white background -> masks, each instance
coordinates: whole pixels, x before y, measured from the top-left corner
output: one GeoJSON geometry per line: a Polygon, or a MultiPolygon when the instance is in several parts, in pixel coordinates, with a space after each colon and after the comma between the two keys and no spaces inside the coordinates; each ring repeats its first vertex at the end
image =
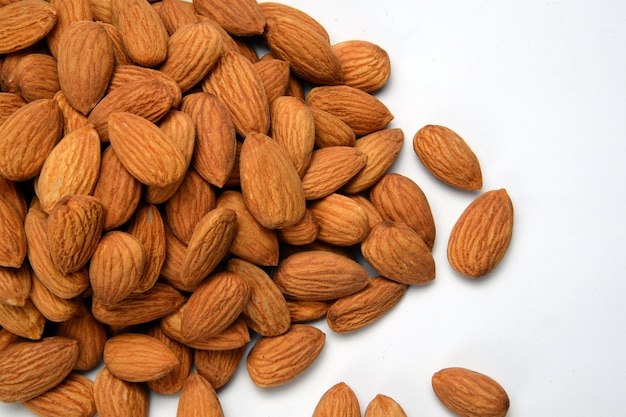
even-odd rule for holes
{"type": "MultiPolygon", "coordinates": [[[[314,323],[327,333],[326,345],[318,361],[295,381],[275,389],[260,389],[251,382],[244,365],[218,394],[226,417],[310,416],[321,395],[337,382],[344,381],[357,393],[363,411],[375,394],[384,393],[399,402],[410,417],[452,415],[438,402],[429,383],[433,373],[448,366],[464,366],[489,375],[501,383],[511,398],[510,416],[625,416],[624,381],[626,377],[626,287],[624,245],[626,205],[626,137],[626,3],[619,1],[476,1],[409,0],[393,1],[329,0],[288,0],[284,2],[309,13],[326,27],[334,42],[361,38],[378,44],[389,53],[393,68],[392,77],[385,89],[376,94],[396,116],[390,127],[402,128],[405,134],[404,149],[392,170],[410,176],[427,194],[436,220],[437,238],[434,251],[438,278],[426,287],[411,287],[403,300],[384,318],[352,335],[335,335],[323,321],[314,323]],[[412,149],[413,134],[426,123],[447,125],[465,138],[481,161],[485,190],[506,187],[515,207],[514,237],[505,259],[491,275],[473,282],[451,271],[446,258],[447,236],[460,213],[479,194],[457,191],[436,181],[420,164],[412,149]]],[[[175,416],[177,397],[153,396],[150,416],[175,416]]],[[[22,416],[31,415],[18,405],[0,405],[0,415],[22,416]]]]}

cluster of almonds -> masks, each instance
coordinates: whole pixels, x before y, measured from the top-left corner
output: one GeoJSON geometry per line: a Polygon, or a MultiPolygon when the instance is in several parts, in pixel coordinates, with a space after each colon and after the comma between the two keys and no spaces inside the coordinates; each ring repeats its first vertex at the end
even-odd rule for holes
{"type": "MultiPolygon", "coordinates": [[[[40,416],[146,416],[149,390],[164,394],[181,393],[178,416],[223,415],[216,393],[230,379],[251,343],[245,362],[252,381],[262,388],[283,384],[301,374],[316,360],[325,343],[325,334],[310,323],[325,316],[330,329],[338,333],[353,332],[380,318],[401,300],[409,285],[424,285],[435,278],[434,221],[426,196],[412,179],[389,171],[404,142],[403,131],[388,126],[394,115],[373,95],[389,78],[391,64],[385,51],[371,42],[354,40],[331,44],[327,31],[312,17],[287,5],[251,0],[166,0],[151,3],[146,0],[0,0],[0,319],[0,402],[20,402],[40,416]],[[103,362],[104,366],[92,382],[82,374],[103,362]],[[357,259],[361,256],[379,274],[373,278],[357,259]]],[[[449,238],[448,259],[456,271],[473,279],[488,274],[501,260],[510,242],[514,210],[505,189],[483,192],[460,217],[449,238]]],[[[471,191],[483,187],[479,162],[462,138],[443,126],[426,126],[414,136],[414,150],[427,169],[447,184],[471,191]]],[[[469,386],[457,378],[446,379],[443,404],[495,404],[504,416],[503,396],[472,376],[469,386]]],[[[459,415],[474,415],[457,407],[459,415]]]]}

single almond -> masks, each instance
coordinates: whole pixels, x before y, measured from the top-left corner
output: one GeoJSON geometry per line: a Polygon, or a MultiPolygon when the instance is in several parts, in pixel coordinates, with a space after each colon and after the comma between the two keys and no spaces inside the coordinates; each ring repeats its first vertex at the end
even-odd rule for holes
{"type": "Polygon", "coordinates": [[[354,391],[344,382],[339,382],[326,391],[319,400],[312,414],[313,417],[360,417],[361,415],[358,399],[354,391]]]}
{"type": "Polygon", "coordinates": [[[277,236],[280,242],[292,245],[305,245],[315,241],[319,232],[319,225],[313,213],[310,209],[307,209],[302,219],[298,222],[290,226],[277,230],[277,236]]]}
{"type": "Polygon", "coordinates": [[[0,304],[0,326],[17,335],[26,339],[34,340],[38,340],[42,338],[43,333],[46,322],[46,318],[37,308],[31,299],[27,299],[23,306],[15,306],[4,304],[0,304]]]}
{"type": "Polygon", "coordinates": [[[379,222],[383,221],[383,217],[379,210],[372,203],[368,198],[360,194],[348,194],[347,196],[360,205],[367,215],[369,227],[370,230],[379,222]]]}
{"type": "Polygon", "coordinates": [[[27,54],[22,60],[20,60],[14,72],[14,79],[20,95],[28,102],[40,99],[51,99],[61,89],[58,76],[57,66],[57,62],[55,58],[47,54],[37,53],[27,54]]]}
{"type": "Polygon", "coordinates": [[[196,12],[201,15],[206,16],[217,22],[221,26],[232,35],[239,36],[247,36],[258,35],[262,33],[264,29],[266,21],[262,10],[259,5],[255,0],[197,0],[193,2],[196,12]]]}
{"type": "Polygon", "coordinates": [[[201,375],[210,382],[213,387],[217,390],[223,387],[231,378],[234,374],[242,360],[247,347],[243,346],[239,348],[224,350],[207,350],[195,349],[193,361],[197,371],[201,375]]]}
{"type": "Polygon", "coordinates": [[[57,56],[59,48],[60,40],[65,31],[75,22],[84,20],[89,21],[93,20],[91,9],[91,4],[90,0],[74,0],[70,1],[58,0],[51,0],[50,5],[55,9],[57,16],[57,20],[55,25],[46,37],[46,42],[52,56],[57,56]]]}
{"type": "Polygon", "coordinates": [[[0,32],[0,54],[6,54],[21,50],[35,44],[49,33],[55,25],[57,21],[57,13],[54,7],[47,2],[40,0],[27,0],[14,3],[8,4],[0,8],[0,19],[3,23],[0,32]]]}
{"type": "Polygon", "coordinates": [[[167,30],[170,35],[174,34],[178,29],[189,24],[198,22],[200,20],[196,13],[193,4],[188,3],[178,0],[163,0],[160,5],[158,12],[167,30]]]}
{"type": "Polygon", "coordinates": [[[38,396],[22,403],[28,409],[35,414],[40,416],[44,415],[50,417],[61,417],[74,416],[88,417],[96,415],[96,408],[94,399],[93,388],[94,383],[88,378],[76,372],[72,372],[57,386],[38,396]]]}
{"type": "Polygon", "coordinates": [[[0,303],[12,306],[24,306],[29,298],[31,289],[32,270],[28,263],[23,263],[20,268],[8,267],[0,267],[0,303]]]}
{"type": "MultiPolygon", "coordinates": [[[[108,94],[119,88],[136,81],[157,81],[164,85],[169,93],[170,99],[170,108],[177,108],[182,98],[182,93],[178,84],[174,79],[162,72],[156,69],[138,66],[139,65],[127,64],[119,64],[115,66],[107,92],[108,94]]],[[[112,98],[108,98],[110,107],[116,106],[116,101],[124,101],[126,109],[132,110],[133,106],[133,100],[126,101],[125,95],[120,94],[112,98]]],[[[137,86],[126,93],[142,93],[142,86],[137,86]]],[[[147,107],[160,107],[162,105],[156,98],[152,106],[147,105],[147,107]]],[[[153,117],[147,116],[152,120],[157,120],[161,116],[157,114],[153,117]]],[[[141,96],[146,102],[150,101],[149,97],[141,96]]],[[[119,110],[125,110],[121,106],[119,110]]]]}
{"type": "Polygon", "coordinates": [[[393,399],[387,395],[377,394],[369,403],[366,408],[364,415],[364,417],[407,417],[407,415],[401,406],[393,399]]]}
{"type": "Polygon", "coordinates": [[[315,135],[316,133],[315,143],[318,148],[337,146],[347,146],[354,147],[356,138],[354,131],[342,120],[338,117],[326,111],[315,107],[311,107],[311,111],[315,122],[315,135]]]}
{"type": "Polygon", "coordinates": [[[21,107],[27,103],[19,94],[15,93],[4,92],[0,92],[0,125],[11,115],[17,110],[21,107]]]}
{"type": "Polygon", "coordinates": [[[369,232],[369,220],[366,212],[359,204],[347,196],[337,193],[333,193],[311,203],[309,208],[315,218],[319,228],[316,239],[321,242],[339,246],[351,246],[362,242],[369,232]]]}
{"type": "Polygon", "coordinates": [[[149,328],[147,334],[155,338],[165,344],[174,354],[178,360],[178,364],[170,372],[163,376],[154,380],[148,381],[147,384],[151,391],[161,394],[172,394],[180,392],[183,388],[185,382],[191,371],[193,358],[193,353],[192,348],[177,341],[168,336],[162,329],[158,323],[149,328]]]}
{"type": "Polygon", "coordinates": [[[22,217],[12,203],[11,203],[2,196],[0,199],[0,267],[8,267],[19,268],[23,263],[27,253],[27,238],[23,223],[22,217]]]}
{"type": "Polygon", "coordinates": [[[299,22],[299,24],[317,32],[318,34],[328,42],[330,42],[330,37],[323,25],[311,16],[303,11],[294,7],[282,3],[266,1],[260,3],[260,6],[266,18],[266,30],[270,30],[277,20],[283,18],[287,18],[299,22]]]}
{"type": "Polygon", "coordinates": [[[36,275],[33,275],[30,299],[38,312],[47,320],[51,322],[58,323],[68,320],[74,316],[78,311],[82,302],[82,297],[78,297],[70,299],[64,299],[57,296],[50,291],[39,279],[36,275]]]}
{"type": "Polygon", "coordinates": [[[276,99],[286,94],[289,82],[290,68],[288,62],[278,59],[270,58],[268,59],[262,59],[255,63],[254,66],[262,82],[266,96],[270,105],[276,99]]]}
{"type": "Polygon", "coordinates": [[[292,323],[305,323],[320,319],[325,316],[332,302],[330,301],[311,301],[289,300],[287,302],[292,323]]]}
{"type": "Polygon", "coordinates": [[[450,234],[447,251],[450,264],[458,273],[470,278],[477,278],[488,274],[500,263],[508,248],[511,240],[514,220],[514,208],[506,189],[490,190],[480,195],[467,206],[455,224],[450,234]]]}
{"type": "Polygon", "coordinates": [[[455,132],[445,126],[435,125],[426,125],[417,132],[413,139],[413,147],[416,154],[424,166],[437,178],[445,183],[454,187],[466,190],[480,190],[482,186],[482,175],[479,160],[464,139],[455,132]]]}
{"type": "Polygon", "coordinates": [[[391,73],[391,65],[388,53],[378,45],[368,41],[362,40],[348,40],[333,45],[333,49],[341,64],[343,75],[344,84],[354,87],[367,92],[371,92],[381,89],[387,82],[391,73]]]}
{"type": "Polygon", "coordinates": [[[215,389],[203,376],[196,372],[192,372],[188,377],[185,383],[178,402],[177,412],[177,416],[182,417],[197,417],[206,416],[223,417],[224,414],[215,389]]]}
{"type": "MultiPolygon", "coordinates": [[[[101,24],[106,31],[109,36],[111,40],[114,56],[115,66],[123,66],[132,65],[133,63],[132,59],[128,55],[123,39],[117,27],[112,24],[103,22],[101,24]]],[[[115,67],[114,70],[115,73],[115,67]]]]}
{"type": "Polygon", "coordinates": [[[331,146],[313,151],[308,167],[301,178],[306,200],[313,200],[325,197],[337,191],[358,173],[365,165],[367,161],[367,155],[357,148],[349,146],[331,146]]]}
{"type": "Polygon", "coordinates": [[[63,90],[59,90],[53,98],[61,110],[63,117],[63,134],[67,135],[72,132],[87,125],[87,117],[71,106],[67,99],[63,90]]]}
{"type": "Polygon", "coordinates": [[[99,417],[147,417],[149,406],[149,392],[145,384],[140,383],[128,382],[116,377],[104,366],[96,376],[94,382],[94,400],[99,417]]]}

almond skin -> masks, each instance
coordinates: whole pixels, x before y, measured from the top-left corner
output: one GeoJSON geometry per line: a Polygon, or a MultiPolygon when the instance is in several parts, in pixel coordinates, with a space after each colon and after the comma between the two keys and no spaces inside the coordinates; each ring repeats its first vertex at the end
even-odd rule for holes
{"type": "Polygon", "coordinates": [[[302,177],[302,183],[304,190],[306,200],[313,200],[325,197],[338,190],[357,174],[365,165],[367,161],[367,157],[360,149],[350,146],[333,146],[318,149],[313,152],[308,166],[302,177]]]}
{"type": "Polygon", "coordinates": [[[23,263],[21,267],[17,268],[11,267],[0,267],[0,303],[12,306],[24,306],[28,300],[31,290],[32,269],[28,263],[23,263]]]}
{"type": "Polygon", "coordinates": [[[258,35],[263,32],[265,25],[265,18],[259,4],[254,0],[197,0],[193,2],[196,12],[202,16],[206,16],[217,22],[221,26],[229,33],[236,36],[245,36],[258,35]]]}
{"type": "Polygon", "coordinates": [[[477,197],[463,212],[452,229],[448,243],[448,259],[452,267],[461,274],[470,278],[478,278],[491,272],[500,262],[508,249],[512,236],[514,217],[514,210],[512,202],[505,188],[486,192],[477,197]]]}
{"type": "Polygon", "coordinates": [[[3,195],[0,199],[0,266],[7,267],[19,268],[22,264],[26,256],[27,250],[27,238],[22,219],[19,213],[13,205],[9,201],[5,199],[3,195]]]}
{"type": "Polygon", "coordinates": [[[58,52],[60,40],[64,32],[68,30],[71,25],[75,22],[85,20],[93,20],[91,10],[90,0],[75,0],[71,1],[55,0],[51,0],[50,3],[57,12],[57,21],[55,25],[46,37],[47,44],[51,54],[56,57],[58,52]]]}
{"type": "Polygon", "coordinates": [[[372,399],[365,410],[364,417],[407,417],[407,415],[400,405],[395,400],[388,396],[381,394],[377,394],[374,399],[372,399]]]}
{"type": "Polygon", "coordinates": [[[23,402],[24,406],[35,414],[40,416],[59,417],[71,416],[90,417],[96,415],[96,409],[93,394],[93,382],[86,377],[76,372],[72,372],[58,385],[45,393],[30,400],[23,402]]]}
{"type": "Polygon", "coordinates": [[[33,101],[39,99],[51,99],[61,88],[59,83],[56,59],[49,55],[45,54],[33,53],[26,56],[20,60],[14,72],[14,78],[20,95],[27,101],[33,101]]]}
{"type": "Polygon", "coordinates": [[[79,352],[78,343],[74,340],[62,337],[52,336],[36,342],[23,342],[12,344],[0,353],[0,401],[10,403],[27,401],[40,395],[62,382],[71,371],[78,358],[79,352]]]}
{"type": "Polygon", "coordinates": [[[324,39],[328,42],[330,42],[330,37],[324,26],[311,16],[301,10],[285,4],[277,2],[264,2],[260,2],[260,6],[266,18],[266,29],[271,31],[271,27],[281,18],[287,18],[299,22],[300,26],[305,26],[319,34],[324,39]]]}
{"type": "Polygon", "coordinates": [[[314,417],[361,417],[360,407],[356,393],[344,382],[339,382],[326,391],[322,396],[316,406],[312,415],[314,417]]]}
{"type": "Polygon", "coordinates": [[[177,413],[177,417],[199,417],[203,416],[224,417],[223,411],[214,387],[203,376],[193,371],[188,377],[185,383],[178,402],[177,413]]]}
{"type": "Polygon", "coordinates": [[[147,388],[144,384],[124,381],[116,377],[105,367],[95,376],[94,387],[94,400],[99,417],[147,417],[149,405],[149,392],[147,388]]]}
{"type": "Polygon", "coordinates": [[[17,3],[12,3],[0,8],[0,19],[3,23],[0,32],[0,55],[18,51],[35,44],[46,36],[54,27],[57,21],[57,14],[55,9],[48,2],[37,0],[28,0],[17,3]]]}
{"type": "Polygon", "coordinates": [[[26,339],[35,340],[41,339],[46,322],[46,318],[35,305],[31,299],[28,299],[23,306],[13,306],[4,304],[0,304],[0,326],[17,335],[26,339]]]}
{"type": "Polygon", "coordinates": [[[167,374],[160,378],[147,382],[148,387],[153,391],[160,394],[172,394],[180,392],[183,388],[185,382],[191,371],[192,366],[193,354],[192,348],[177,341],[171,338],[165,333],[160,325],[157,323],[149,328],[147,335],[155,338],[165,344],[175,355],[178,359],[178,363],[174,369],[167,374]]]}
{"type": "Polygon", "coordinates": [[[432,378],[432,386],[435,393],[444,406],[457,415],[463,417],[504,417],[508,412],[510,401],[506,392],[498,382],[483,374],[464,368],[455,367],[443,369],[434,374],[432,378]]]}
{"type": "Polygon", "coordinates": [[[316,239],[321,242],[339,246],[351,246],[362,242],[369,232],[369,223],[367,214],[363,208],[359,204],[348,197],[338,193],[333,193],[325,197],[315,201],[310,204],[310,210],[315,218],[319,228],[316,239]]]}
{"type": "Polygon", "coordinates": [[[413,147],[416,154],[424,166],[438,179],[451,186],[465,190],[480,190],[482,186],[482,175],[479,160],[464,139],[455,132],[445,126],[435,125],[427,125],[420,129],[413,138],[413,147]]]}
{"type": "Polygon", "coordinates": [[[253,382],[260,387],[269,387],[278,386],[292,380],[301,374],[312,365],[319,355],[324,345],[326,336],[322,331],[314,327],[302,324],[293,324],[287,332],[279,336],[269,337],[263,337],[256,342],[248,354],[246,361],[247,370],[253,382]]]}
{"type": "Polygon", "coordinates": [[[215,389],[217,390],[224,386],[231,378],[237,369],[241,361],[246,350],[245,345],[239,348],[226,350],[205,350],[197,349],[194,353],[194,364],[198,373],[208,380],[215,389]]]}
{"type": "Polygon", "coordinates": [[[73,369],[80,371],[86,371],[94,369],[97,365],[101,363],[104,346],[108,336],[104,325],[95,319],[89,309],[81,305],[77,310],[73,317],[63,322],[58,324],[56,335],[73,339],[78,341],[79,347],[79,357],[73,369]]]}
{"type": "Polygon", "coordinates": [[[371,92],[381,89],[387,82],[391,73],[391,65],[389,57],[386,51],[374,43],[362,40],[349,40],[332,45],[333,49],[341,64],[343,75],[344,84],[354,87],[367,92],[371,92]]]}

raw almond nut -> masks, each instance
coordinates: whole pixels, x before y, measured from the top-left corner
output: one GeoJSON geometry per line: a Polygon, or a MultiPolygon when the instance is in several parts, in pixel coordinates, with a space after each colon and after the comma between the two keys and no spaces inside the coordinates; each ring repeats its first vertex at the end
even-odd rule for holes
{"type": "Polygon", "coordinates": [[[388,396],[381,394],[377,394],[370,402],[367,406],[363,417],[407,417],[407,415],[403,409],[395,400],[388,396]]]}
{"type": "Polygon", "coordinates": [[[482,175],[479,160],[464,139],[455,132],[445,126],[433,125],[427,125],[420,129],[413,138],[413,148],[423,165],[437,178],[445,183],[454,187],[466,190],[480,190],[482,186],[482,175]]]}
{"type": "Polygon", "coordinates": [[[60,40],[64,32],[68,30],[73,23],[79,21],[92,21],[92,17],[90,0],[74,0],[70,1],[64,0],[51,0],[50,5],[56,10],[57,16],[57,20],[55,25],[46,37],[46,42],[51,54],[56,57],[59,49],[60,40]]]}
{"type": "Polygon", "coordinates": [[[165,0],[161,2],[158,11],[160,16],[167,30],[170,35],[174,34],[178,29],[188,24],[199,22],[199,18],[195,12],[195,9],[192,4],[177,0],[165,0]]]}
{"type": "Polygon", "coordinates": [[[314,242],[317,237],[319,230],[319,226],[315,217],[310,209],[307,209],[303,218],[298,222],[293,225],[277,230],[277,234],[279,241],[293,245],[305,245],[314,242]]]}
{"type": "Polygon", "coordinates": [[[358,399],[354,391],[343,381],[334,385],[323,394],[316,406],[312,415],[314,417],[360,417],[361,415],[358,399]]]}
{"type": "Polygon", "coordinates": [[[78,297],[71,299],[64,299],[55,295],[43,285],[36,275],[33,275],[30,299],[35,307],[48,321],[58,323],[66,321],[76,314],[82,302],[82,297],[78,297]]]}
{"type": "Polygon", "coordinates": [[[63,134],[67,135],[72,132],[87,125],[87,117],[71,106],[71,105],[67,100],[63,91],[59,89],[53,98],[57,103],[62,112],[63,118],[63,134]]]}
{"type": "Polygon", "coordinates": [[[226,350],[204,350],[196,349],[194,352],[194,357],[193,361],[198,373],[208,380],[213,387],[217,390],[224,386],[231,378],[237,369],[241,361],[246,350],[245,345],[239,348],[226,350]]]}
{"type": "Polygon", "coordinates": [[[333,193],[325,197],[315,201],[310,204],[310,209],[319,227],[318,233],[316,238],[318,241],[338,246],[350,246],[358,244],[366,237],[369,232],[369,220],[366,213],[359,204],[348,197],[337,193],[333,193]]]}
{"type": "Polygon", "coordinates": [[[363,40],[349,40],[332,45],[333,49],[341,64],[343,75],[344,84],[354,87],[367,92],[371,92],[381,89],[387,82],[391,73],[391,65],[387,52],[379,46],[371,42],[363,40]]]}
{"type": "Polygon", "coordinates": [[[510,198],[505,189],[499,189],[486,192],[477,197],[464,211],[455,224],[449,237],[447,254],[450,264],[458,273],[470,278],[477,278],[485,275],[492,271],[500,262],[508,249],[512,236],[514,217],[514,209],[510,198]]]}
{"type": "Polygon", "coordinates": [[[16,211],[17,211],[20,218],[24,219],[25,216],[28,209],[23,191],[22,190],[17,183],[6,179],[0,176],[0,194],[7,202],[11,204],[16,211]]]}
{"type": "MultiPolygon", "coordinates": [[[[114,56],[115,66],[125,66],[133,64],[132,59],[128,56],[124,42],[120,33],[116,26],[109,23],[102,22],[103,29],[105,29],[111,40],[114,56]]],[[[115,73],[115,67],[114,70],[115,73]]]]}
{"type": "Polygon", "coordinates": [[[78,357],[79,351],[77,342],[68,338],[53,336],[35,342],[31,341],[15,343],[10,345],[0,353],[0,401],[10,403],[27,401],[40,395],[62,382],[71,371],[78,357]]]}
{"type": "Polygon", "coordinates": [[[279,97],[283,96],[286,94],[289,82],[289,78],[290,72],[289,63],[283,60],[271,58],[266,59],[262,59],[255,63],[254,66],[263,84],[267,99],[270,104],[279,97]]]}
{"type": "Polygon", "coordinates": [[[332,300],[358,292],[366,286],[370,279],[367,271],[357,262],[336,253],[320,250],[313,250],[295,253],[284,259],[279,263],[272,276],[275,283],[286,297],[298,300],[321,301],[332,300]]]}
{"type": "Polygon", "coordinates": [[[169,337],[162,329],[160,325],[157,324],[150,327],[147,334],[155,338],[165,344],[174,354],[178,359],[178,363],[174,369],[167,374],[160,378],[147,382],[148,387],[153,391],[160,394],[172,394],[180,392],[183,388],[185,382],[191,371],[192,365],[193,353],[191,348],[169,337]]]}
{"type": "Polygon", "coordinates": [[[365,240],[361,244],[362,253],[365,259],[378,273],[387,278],[400,283],[411,285],[419,285],[428,283],[435,278],[435,261],[428,246],[418,234],[408,226],[402,223],[384,221],[374,226],[365,240]]]}
{"type": "Polygon", "coordinates": [[[432,386],[435,393],[444,406],[458,416],[467,417],[504,417],[508,412],[510,403],[508,395],[499,383],[486,375],[464,368],[455,367],[443,369],[435,373],[432,378],[432,386]]]}
{"type": "Polygon", "coordinates": [[[21,337],[16,335],[5,329],[0,329],[0,352],[4,351],[7,347],[13,344],[21,341],[25,341],[25,339],[21,337]]]}
{"type": "Polygon", "coordinates": [[[27,238],[23,223],[23,219],[12,203],[5,199],[3,195],[0,199],[0,266],[18,268],[22,265],[27,253],[27,238]]]}
{"type": "Polygon", "coordinates": [[[304,189],[305,198],[308,200],[313,200],[325,197],[337,191],[358,173],[365,165],[367,161],[367,155],[357,148],[349,146],[332,146],[330,147],[317,149],[312,154],[308,167],[302,177],[302,185],[304,189]]]}
{"type": "Polygon", "coordinates": [[[187,245],[175,236],[167,222],[164,224],[165,232],[165,249],[166,255],[160,274],[164,282],[179,290],[183,291],[186,286],[184,279],[186,277],[181,277],[180,272],[182,264],[182,260],[186,251],[187,245]]]}
{"type": "Polygon", "coordinates": [[[291,318],[292,323],[305,323],[319,319],[325,316],[331,304],[329,301],[310,301],[288,300],[287,303],[291,318]]]}
{"type": "Polygon", "coordinates": [[[260,224],[269,229],[286,227],[294,224],[301,220],[305,213],[306,207],[304,194],[300,178],[286,151],[273,139],[261,133],[254,133],[247,136],[243,144],[240,157],[240,171],[242,193],[247,207],[260,224]]]}
{"type": "Polygon", "coordinates": [[[436,232],[434,220],[428,199],[420,187],[409,177],[396,173],[388,173],[379,180],[370,190],[369,196],[370,200],[380,213],[384,220],[405,223],[418,233],[431,250],[434,245],[436,232]]]}
{"type": "Polygon", "coordinates": [[[26,56],[20,60],[14,72],[14,79],[20,95],[28,102],[40,99],[51,99],[61,88],[59,82],[57,68],[57,62],[55,58],[47,54],[33,53],[26,56]]]}
{"type": "Polygon", "coordinates": [[[101,363],[105,343],[108,337],[104,325],[95,319],[92,313],[87,307],[80,305],[73,317],[57,325],[56,335],[69,338],[78,341],[79,349],[79,357],[73,369],[80,371],[86,371],[91,370],[101,363]]]}
{"type": "Polygon", "coordinates": [[[13,306],[4,304],[0,304],[0,326],[21,337],[32,340],[37,340],[41,339],[44,329],[46,323],[46,319],[33,303],[31,299],[28,299],[23,306],[13,306]]]}
{"type": "Polygon", "coordinates": [[[407,288],[407,284],[401,284],[382,277],[375,277],[371,279],[366,287],[357,293],[339,299],[332,304],[327,313],[327,322],[330,329],[338,333],[348,333],[362,328],[379,319],[395,306],[402,298],[406,292],[407,288]]]}
{"type": "Polygon", "coordinates": [[[96,408],[94,399],[93,388],[94,383],[86,377],[76,372],[72,372],[57,386],[42,394],[32,399],[22,403],[25,407],[35,414],[40,416],[59,417],[74,416],[88,417],[96,415],[96,408]]]}
{"type": "Polygon", "coordinates": [[[347,124],[354,132],[358,136],[366,135],[386,128],[394,117],[387,107],[379,100],[372,95],[356,88],[345,85],[339,85],[337,86],[319,86],[312,89],[307,96],[307,104],[333,114],[347,124]]]}
{"type": "Polygon", "coordinates": [[[360,194],[349,194],[347,196],[360,205],[365,212],[368,218],[369,229],[371,230],[375,225],[383,220],[382,214],[379,211],[372,203],[369,199],[364,196],[360,194]]]}
{"type": "Polygon", "coordinates": [[[266,21],[263,12],[258,3],[254,0],[197,0],[193,2],[196,12],[201,15],[206,16],[217,22],[221,26],[232,35],[239,36],[247,36],[258,35],[262,33],[264,29],[266,21]]]}
{"type": "Polygon", "coordinates": [[[134,333],[127,333],[109,338],[105,344],[103,356],[105,365],[112,374],[121,379],[128,382],[144,382],[154,380],[162,377],[171,371],[178,364],[178,360],[174,353],[164,343],[153,337],[144,334],[134,333]]]}
{"type": "Polygon", "coordinates": [[[49,33],[55,25],[57,21],[57,13],[54,7],[45,1],[37,0],[28,0],[10,4],[0,8],[0,19],[3,23],[0,32],[0,54],[6,54],[21,50],[35,44],[49,33]]]}
{"type": "Polygon", "coordinates": [[[222,417],[224,416],[222,408],[214,388],[205,378],[196,372],[192,372],[188,377],[185,383],[179,399],[177,410],[177,416],[182,417],[194,417],[207,416],[222,417]]]}
{"type": "Polygon", "coordinates": [[[143,246],[139,240],[129,233],[117,230],[106,233],[99,242],[93,254],[89,267],[89,275],[94,297],[100,299],[103,303],[111,305],[118,303],[130,295],[140,282],[145,267],[146,255],[143,246]]]}
{"type": "MultiPolygon", "coordinates": [[[[136,81],[157,81],[164,85],[169,93],[170,97],[170,108],[177,108],[182,98],[182,93],[177,82],[169,76],[158,70],[130,64],[120,64],[115,66],[111,79],[107,93],[108,94],[120,87],[136,81]]],[[[124,95],[118,95],[113,98],[108,98],[110,105],[115,105],[117,101],[125,99],[124,95]]],[[[133,100],[128,100],[125,105],[127,109],[132,109],[133,104],[133,100]]],[[[135,93],[141,93],[141,86],[134,85],[136,88],[131,89],[135,93]]],[[[156,121],[161,116],[157,115],[149,118],[156,121]]],[[[154,105],[161,106],[155,98],[154,105]]],[[[149,97],[143,97],[146,102],[150,101],[149,97]]],[[[147,103],[146,108],[153,107],[147,103]]]]}
{"type": "Polygon", "coordinates": [[[315,122],[315,135],[316,133],[315,143],[318,148],[337,146],[348,146],[353,147],[355,144],[356,136],[353,130],[340,118],[326,111],[315,107],[311,107],[311,111],[315,122]]]}
{"type": "Polygon", "coordinates": [[[100,23],[85,20],[73,23],[63,34],[60,40],[57,57],[59,82],[66,98],[71,105],[82,114],[87,115],[104,95],[111,77],[114,65],[114,53],[111,40],[107,32],[100,23]]]}
{"type": "Polygon", "coordinates": [[[147,388],[144,384],[125,381],[116,377],[105,367],[95,376],[94,387],[94,400],[99,417],[147,417],[149,405],[149,393],[147,388]]]}
{"type": "Polygon", "coordinates": [[[266,18],[266,30],[271,30],[272,25],[278,20],[282,18],[287,18],[299,22],[300,26],[305,26],[317,33],[328,42],[330,42],[330,37],[324,26],[315,19],[303,11],[288,5],[276,2],[260,2],[260,6],[266,18]]]}
{"type": "Polygon", "coordinates": [[[32,271],[28,263],[23,263],[21,267],[17,268],[9,267],[0,267],[0,303],[12,306],[24,306],[29,297],[31,289],[31,279],[32,271]]]}
{"type": "Polygon", "coordinates": [[[6,92],[0,92],[0,125],[12,114],[21,107],[27,103],[19,94],[6,92]]]}

